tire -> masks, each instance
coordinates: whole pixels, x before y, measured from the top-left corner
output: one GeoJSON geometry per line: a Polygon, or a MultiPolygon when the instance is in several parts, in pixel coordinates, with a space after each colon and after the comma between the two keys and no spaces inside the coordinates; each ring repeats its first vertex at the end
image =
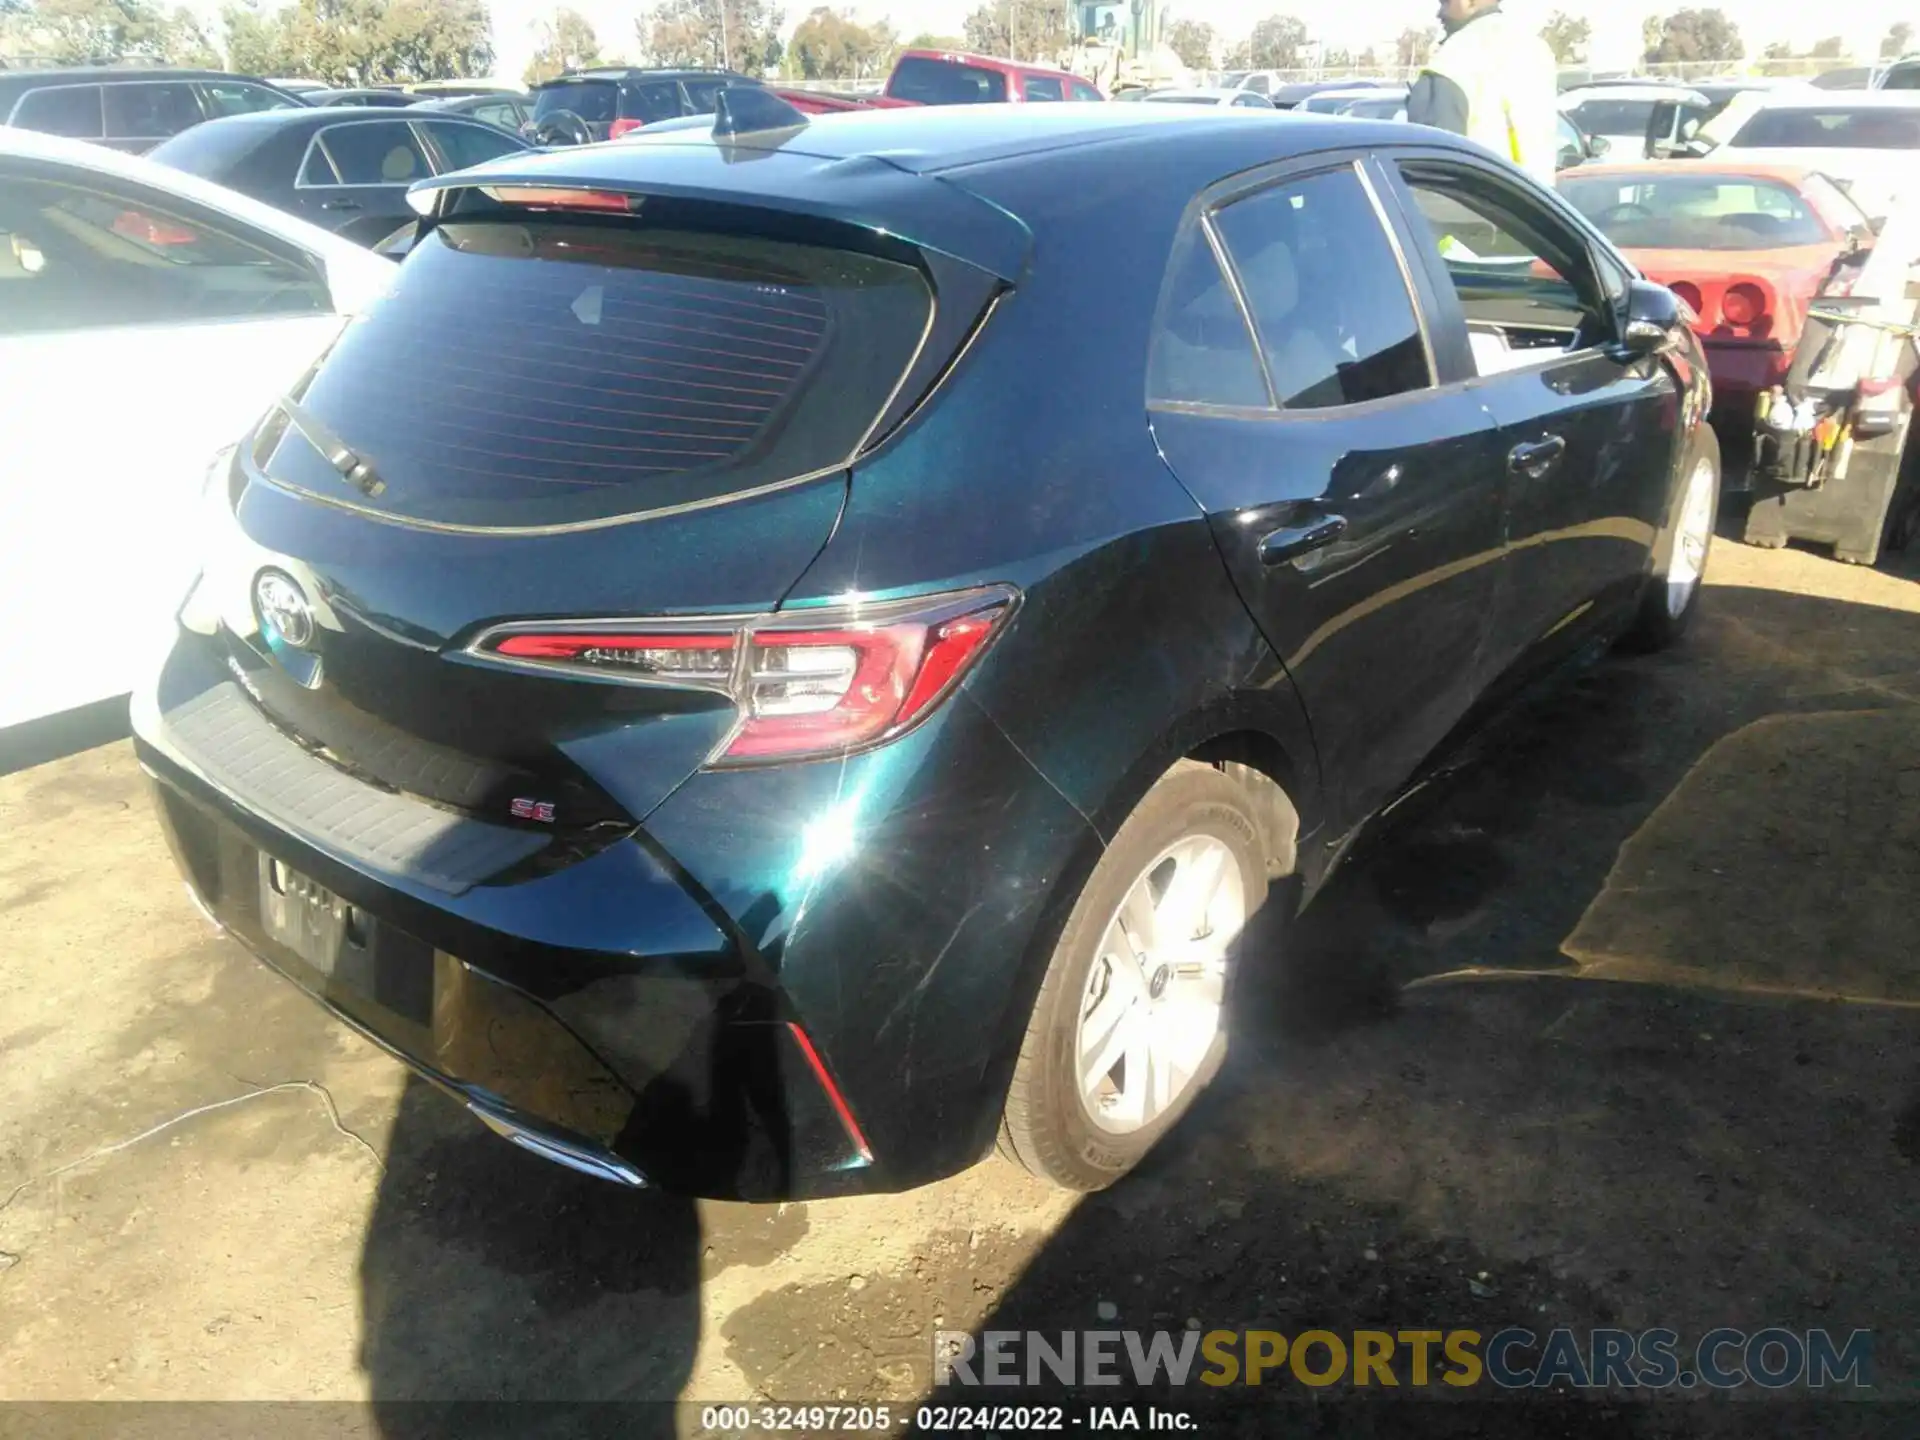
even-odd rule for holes
{"type": "Polygon", "coordinates": [[[1184,760],[1159,780],[1125,821],[1082,888],[1054,950],[1026,1029],[1003,1115],[1000,1150],[1037,1176],[1069,1189],[1088,1192],[1108,1186],[1132,1169],[1179,1118],[1216,1072],[1222,1059],[1238,944],[1222,932],[1242,930],[1264,902],[1268,880],[1259,823],[1246,789],[1209,765],[1184,760]],[[1188,899],[1216,873],[1220,879],[1190,944],[1176,970],[1164,936],[1141,963],[1131,952],[1143,902],[1176,925],[1200,912],[1188,899]],[[1079,1076],[1111,1055],[1123,1031],[1137,1040],[1096,1081],[1102,1100],[1088,1099],[1079,1076]],[[1096,1033],[1113,1013],[1121,1017],[1110,1032],[1096,1033]],[[1211,1031],[1204,1018],[1217,993],[1211,1031]],[[1177,890],[1183,874],[1194,889],[1177,890]]]}
{"type": "Polygon", "coordinates": [[[1699,426],[1672,504],[1664,552],[1644,587],[1638,612],[1622,643],[1637,651],[1659,651],[1674,645],[1684,635],[1698,607],[1703,575],[1714,538],[1721,481],[1720,451],[1717,439],[1710,426],[1699,426]]]}

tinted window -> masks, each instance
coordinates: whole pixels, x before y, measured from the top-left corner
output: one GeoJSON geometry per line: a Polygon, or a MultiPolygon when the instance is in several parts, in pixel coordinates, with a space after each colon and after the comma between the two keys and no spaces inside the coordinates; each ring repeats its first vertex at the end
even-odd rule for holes
{"type": "Polygon", "coordinates": [[[898,60],[888,84],[888,95],[927,104],[1001,103],[1007,99],[1006,77],[999,72],[981,67],[926,58],[909,56],[898,60]]]}
{"type": "MultiPolygon", "coordinates": [[[[1512,350],[1571,349],[1598,343],[1611,334],[1611,310],[1580,236],[1542,207],[1480,173],[1424,164],[1402,166],[1427,237],[1451,280],[1469,328],[1498,334],[1512,350]]],[[[1482,350],[1475,349],[1485,371],[1488,363],[1482,350]]]]}
{"type": "Polygon", "coordinates": [[[308,147],[296,184],[304,186],[335,185],[341,183],[338,173],[323,146],[317,140],[308,147]]]}
{"type": "Polygon", "coordinates": [[[684,86],[691,113],[710,114],[715,112],[717,92],[728,82],[720,79],[686,80],[684,86]]]}
{"type": "Polygon", "coordinates": [[[1097,102],[1103,100],[1100,92],[1091,85],[1076,81],[1072,86],[1071,99],[1076,102],[1097,102]]]}
{"type": "Polygon", "coordinates": [[[422,126],[444,158],[444,169],[463,169],[523,148],[511,136],[485,129],[478,125],[443,121],[426,121],[422,126]]]}
{"type": "Polygon", "coordinates": [[[1201,227],[1191,227],[1176,247],[1162,300],[1149,363],[1149,400],[1266,408],[1270,401],[1247,320],[1221,270],[1201,227]]]}
{"type": "MultiPolygon", "coordinates": [[[[622,86],[620,94],[620,115],[625,118],[636,119],[648,124],[679,117],[682,113],[682,101],[679,86],[672,82],[654,82],[645,84],[622,86]]],[[[707,109],[712,110],[712,99],[710,94],[707,109]]]]}
{"type": "Polygon", "coordinates": [[[99,86],[65,86],[31,91],[19,102],[10,123],[18,127],[59,135],[80,138],[99,138],[103,136],[101,95],[99,86]]]}
{"type": "Polygon", "coordinates": [[[1218,214],[1217,223],[1252,312],[1276,395],[1283,407],[1302,409],[1357,403],[1424,387],[1430,378],[1418,324],[1399,264],[1365,190],[1351,168],[1285,182],[1232,205],[1218,214]]]}
{"type": "Polygon", "coordinates": [[[560,112],[572,112],[590,123],[609,123],[617,116],[618,88],[612,80],[566,80],[543,86],[535,92],[534,117],[539,120],[560,112]]]}
{"type": "Polygon", "coordinates": [[[1023,80],[1022,91],[1025,101],[1063,101],[1065,98],[1063,82],[1057,79],[1040,77],[1028,77],[1023,80]]]}
{"type": "Polygon", "coordinates": [[[481,105],[473,108],[469,113],[479,120],[508,129],[517,129],[524,117],[520,107],[509,101],[481,105]]]}
{"type": "Polygon", "coordinates": [[[1636,182],[1628,176],[1563,179],[1558,186],[1563,196],[1618,245],[1625,248],[1671,248],[1717,250],[1750,250],[1819,243],[1830,238],[1826,227],[1810,205],[1785,185],[1749,179],[1706,175],[1664,176],[1636,182]]]}
{"type": "Polygon", "coordinates": [[[295,107],[295,103],[287,97],[265,87],[236,81],[202,81],[200,87],[212,115],[216,117],[295,107]]]}
{"type": "Polygon", "coordinates": [[[70,183],[12,174],[0,167],[0,334],[37,332],[324,312],[332,307],[327,291],[316,272],[261,247],[232,222],[141,189],[88,180],[70,183]]]}
{"type": "Polygon", "coordinates": [[[920,343],[932,300],[916,269],[841,251],[754,238],[593,223],[502,220],[443,224],[418,241],[385,299],[343,335],[302,397],[305,407],[376,469],[385,488],[369,503],[299,438],[283,438],[266,465],[282,483],[419,519],[479,526],[562,523],[685,503],[844,465],[884,407],[920,343]]]}
{"type": "Polygon", "coordinates": [[[1740,129],[1730,143],[1738,147],[1809,148],[1920,149],[1920,109],[1864,107],[1815,109],[1781,108],[1759,111],[1740,129]]]}
{"type": "Polygon", "coordinates": [[[199,123],[203,118],[193,86],[184,82],[164,83],[120,84],[102,87],[105,116],[105,134],[114,137],[143,138],[162,138],[171,136],[199,123]]]}
{"type": "Polygon", "coordinates": [[[1626,136],[1644,135],[1651,120],[1656,101],[1598,100],[1584,101],[1572,108],[1570,113],[1582,129],[1589,133],[1626,136]]]}
{"type": "Polygon", "coordinates": [[[1910,62],[1891,67],[1883,79],[1879,88],[1889,91],[1903,91],[1920,90],[1920,63],[1910,62]]]}
{"type": "Polygon", "coordinates": [[[343,185],[407,184],[430,174],[430,168],[409,125],[402,121],[341,124],[320,131],[319,142],[326,150],[343,185]]]}

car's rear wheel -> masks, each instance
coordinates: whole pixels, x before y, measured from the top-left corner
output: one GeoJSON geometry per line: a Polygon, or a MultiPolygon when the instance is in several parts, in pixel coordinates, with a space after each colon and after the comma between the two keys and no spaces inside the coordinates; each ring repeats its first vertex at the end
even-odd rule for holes
{"type": "Polygon", "coordinates": [[[1625,640],[1633,649],[1661,650],[1677,642],[1688,626],[1696,609],[1716,525],[1721,479],[1720,451],[1716,435],[1707,425],[1698,428],[1670,523],[1669,543],[1664,566],[1648,578],[1639,613],[1625,640]]]}
{"type": "Polygon", "coordinates": [[[1130,1170],[1177,1120],[1217,1070],[1225,1049],[1225,1020],[1240,936],[1266,896],[1267,876],[1258,823],[1244,789],[1212,766],[1183,761],[1158,782],[1124,823],[1083,887],[1052,955],[1023,1043],[1004,1114],[1001,1149],[1035,1174],[1077,1191],[1102,1188],[1130,1170]]]}

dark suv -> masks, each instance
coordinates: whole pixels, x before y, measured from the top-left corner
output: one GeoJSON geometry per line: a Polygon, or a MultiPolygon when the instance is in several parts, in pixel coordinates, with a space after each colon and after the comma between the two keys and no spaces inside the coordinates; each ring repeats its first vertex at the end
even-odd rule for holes
{"type": "Polygon", "coordinates": [[[124,151],[142,153],[170,137],[208,119],[304,105],[298,97],[259,80],[216,71],[93,67],[0,72],[0,124],[91,141],[124,151]]]}
{"type": "Polygon", "coordinates": [[[1397,123],[1153,106],[910,107],[745,130],[726,96],[715,138],[686,127],[623,144],[515,155],[413,185],[423,229],[392,287],[208,477],[204,573],[181,608],[173,651],[133,705],[138,749],[192,892],[221,927],[519,1144],[596,1175],[757,1198],[914,1185],[1001,1149],[1058,1184],[1093,1189],[1122,1175],[1166,1132],[1221,1062],[1237,967],[1279,964],[1287,916],[1468,720],[1625,634],[1648,646],[1675,640],[1697,606],[1719,480],[1701,352],[1672,293],[1648,283],[1557,196],[1462,139],[1397,123]]]}
{"type": "Polygon", "coordinates": [[[567,73],[533,88],[533,114],[521,132],[532,143],[543,146],[584,144],[612,139],[651,123],[689,115],[714,113],[717,92],[731,86],[757,86],[761,82],[739,73],[716,69],[657,69],[607,67],[567,73]]]}

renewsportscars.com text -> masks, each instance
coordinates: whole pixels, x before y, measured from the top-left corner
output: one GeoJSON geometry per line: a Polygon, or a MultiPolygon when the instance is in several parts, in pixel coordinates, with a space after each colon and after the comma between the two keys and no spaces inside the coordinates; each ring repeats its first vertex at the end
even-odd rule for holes
{"type": "Polygon", "coordinates": [[[1422,1329],[1335,1331],[1199,1330],[1142,1332],[1133,1330],[936,1332],[933,1356],[935,1386],[1170,1385],[1420,1388],[1428,1386],[1598,1389],[1871,1388],[1873,1335],[1868,1331],[1797,1330],[1773,1325],[1753,1331],[1715,1328],[1688,1344],[1675,1330],[1574,1329],[1422,1329]]]}

